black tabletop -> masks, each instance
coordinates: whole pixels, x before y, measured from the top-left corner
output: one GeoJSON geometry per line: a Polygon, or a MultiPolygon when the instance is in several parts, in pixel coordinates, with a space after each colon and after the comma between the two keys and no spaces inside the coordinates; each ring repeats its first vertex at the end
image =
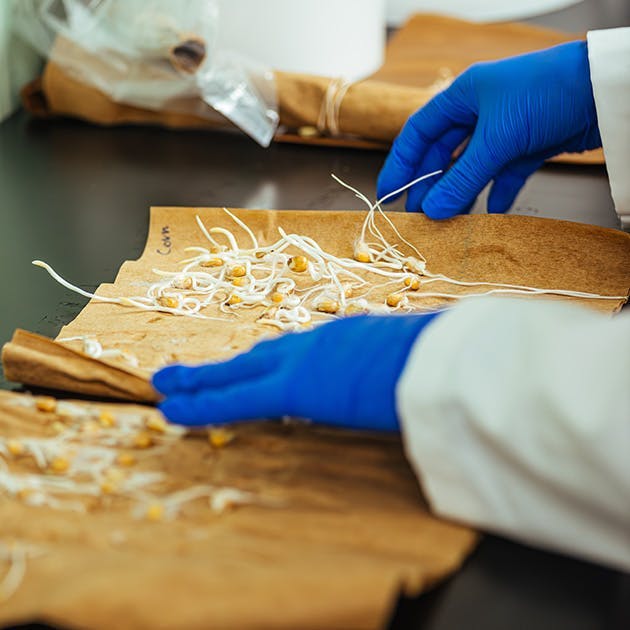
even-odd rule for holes
{"type": "MultiPolygon", "coordinates": [[[[51,336],[77,315],[87,301],[55,284],[44,272],[29,265],[34,258],[46,260],[67,278],[89,291],[113,279],[122,261],[140,256],[148,228],[148,210],[150,205],[213,206],[288,209],[358,209],[355,197],[329,178],[333,172],[373,198],[376,176],[385,156],[381,152],[279,145],[264,149],[238,134],[179,131],[135,127],[104,129],[73,121],[35,121],[21,111],[0,125],[0,344],[8,340],[17,326],[51,336]]],[[[630,576],[562,556],[531,549],[488,534],[460,572],[432,592],[415,599],[401,598],[392,612],[391,628],[426,628],[432,630],[459,628],[551,628],[555,629],[630,628],[630,576]]],[[[604,168],[550,165],[533,175],[511,212],[586,222],[607,227],[618,227],[604,168]]],[[[533,21],[573,31],[630,23],[629,0],[594,0],[533,21]]],[[[13,386],[0,378],[0,388],[13,386]]]]}

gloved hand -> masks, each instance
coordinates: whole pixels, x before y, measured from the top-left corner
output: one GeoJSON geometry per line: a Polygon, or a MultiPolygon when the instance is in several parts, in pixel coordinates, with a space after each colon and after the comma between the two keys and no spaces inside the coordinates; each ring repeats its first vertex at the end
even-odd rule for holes
{"type": "Polygon", "coordinates": [[[395,402],[395,387],[414,341],[428,322],[440,313],[422,315],[384,316],[355,316],[324,324],[309,332],[291,333],[258,344],[249,351],[223,363],[208,364],[199,367],[169,366],[154,374],[153,386],[166,397],[159,408],[171,422],[191,426],[219,425],[237,420],[276,418],[286,415],[311,419],[316,422],[358,429],[395,430],[399,428],[395,402]]]}
{"type": "Polygon", "coordinates": [[[418,211],[422,208],[429,217],[436,219],[447,218],[469,210],[478,195],[490,181],[494,180],[488,201],[488,212],[499,213],[509,209],[526,180],[546,159],[563,152],[579,152],[600,147],[601,143],[591,82],[586,42],[572,42],[542,51],[494,62],[475,64],[458,77],[452,85],[411,116],[395,141],[378,178],[377,195],[381,198],[423,174],[448,167],[453,152],[467,137],[471,138],[462,155],[440,179],[431,178],[408,189],[406,211],[418,211]]]}

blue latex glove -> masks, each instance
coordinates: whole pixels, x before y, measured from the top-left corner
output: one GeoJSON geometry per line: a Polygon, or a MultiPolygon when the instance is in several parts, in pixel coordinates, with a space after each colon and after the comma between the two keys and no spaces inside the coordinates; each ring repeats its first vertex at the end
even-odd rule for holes
{"type": "Polygon", "coordinates": [[[433,178],[409,188],[406,205],[408,211],[423,210],[430,218],[438,219],[447,218],[469,210],[484,187],[494,179],[488,202],[488,212],[499,213],[509,209],[526,180],[546,159],[563,152],[579,152],[600,147],[601,143],[591,82],[586,42],[572,42],[549,49],[504,60],[473,65],[456,79],[451,86],[411,116],[395,141],[378,178],[377,191],[379,199],[423,174],[448,167],[453,152],[469,136],[470,140],[460,159],[439,179],[433,178]]]}
{"type": "Polygon", "coordinates": [[[438,314],[381,316],[359,316],[346,318],[322,325],[309,332],[291,333],[258,344],[249,351],[223,363],[208,364],[199,367],[169,366],[154,374],[153,386],[166,397],[159,408],[171,422],[191,426],[221,425],[232,421],[281,417],[285,415],[311,419],[315,422],[357,429],[399,430],[395,401],[395,387],[413,343],[427,323],[438,314]]]}

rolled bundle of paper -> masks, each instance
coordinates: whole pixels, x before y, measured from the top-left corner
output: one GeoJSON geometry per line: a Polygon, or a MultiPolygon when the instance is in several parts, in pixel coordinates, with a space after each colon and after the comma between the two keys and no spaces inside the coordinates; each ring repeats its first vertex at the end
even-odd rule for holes
{"type": "Polygon", "coordinates": [[[395,137],[406,120],[414,111],[427,102],[450,82],[448,77],[438,77],[434,83],[425,87],[415,87],[384,82],[370,79],[352,84],[339,80],[313,76],[283,73],[275,73],[277,88],[280,123],[289,129],[296,129],[303,138],[307,130],[313,130],[313,135],[342,136],[351,136],[388,143],[395,137]]]}

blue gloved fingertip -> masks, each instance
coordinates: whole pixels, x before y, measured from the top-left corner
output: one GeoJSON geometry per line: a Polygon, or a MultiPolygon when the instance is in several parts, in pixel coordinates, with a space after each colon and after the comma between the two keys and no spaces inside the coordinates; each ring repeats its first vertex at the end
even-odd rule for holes
{"type": "Polygon", "coordinates": [[[437,204],[429,199],[422,204],[422,210],[426,216],[434,220],[443,220],[451,218],[458,214],[456,209],[449,208],[446,206],[437,204]]]}
{"type": "Polygon", "coordinates": [[[154,389],[163,394],[167,394],[177,389],[180,381],[179,376],[182,366],[176,365],[170,365],[159,370],[151,375],[151,382],[154,389]]]}

